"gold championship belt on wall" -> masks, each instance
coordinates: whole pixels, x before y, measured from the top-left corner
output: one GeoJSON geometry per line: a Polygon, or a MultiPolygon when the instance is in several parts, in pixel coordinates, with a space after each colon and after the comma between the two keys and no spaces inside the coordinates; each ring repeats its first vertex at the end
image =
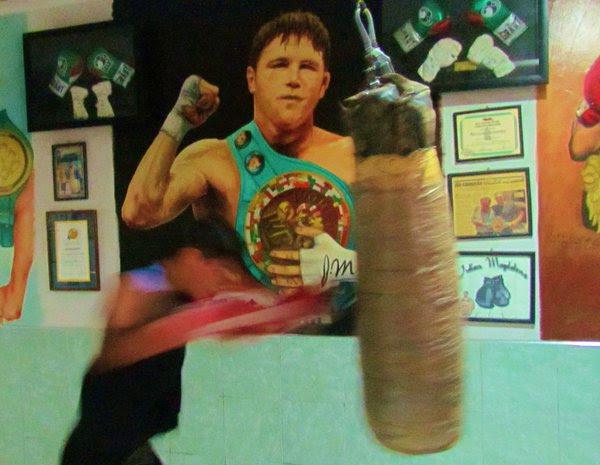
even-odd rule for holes
{"type": "Polygon", "coordinates": [[[17,197],[29,178],[33,168],[33,153],[30,145],[23,133],[11,122],[5,110],[0,112],[0,247],[12,247],[14,240],[13,234],[14,216],[14,208],[17,197]]]}

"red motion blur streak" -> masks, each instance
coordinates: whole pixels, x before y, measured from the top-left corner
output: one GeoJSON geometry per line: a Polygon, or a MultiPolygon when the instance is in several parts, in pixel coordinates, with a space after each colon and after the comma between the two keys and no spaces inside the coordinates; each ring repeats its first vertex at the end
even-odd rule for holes
{"type": "Polygon", "coordinates": [[[307,321],[329,312],[329,302],[321,295],[301,294],[276,302],[271,306],[260,305],[253,301],[243,300],[234,298],[221,300],[207,299],[184,305],[175,313],[137,328],[109,332],[101,354],[94,364],[97,371],[104,371],[131,364],[160,353],[180,347],[193,340],[204,338],[218,338],[227,339],[247,336],[286,333],[307,321]]]}

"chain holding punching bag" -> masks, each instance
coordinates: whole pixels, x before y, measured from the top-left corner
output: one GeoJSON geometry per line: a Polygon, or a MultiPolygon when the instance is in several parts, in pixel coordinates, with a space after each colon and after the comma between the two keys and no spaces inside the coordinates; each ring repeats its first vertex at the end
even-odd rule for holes
{"type": "Polygon", "coordinates": [[[377,46],[371,15],[364,2],[358,1],[355,17],[367,52],[369,85],[366,90],[345,100],[346,120],[355,143],[357,156],[357,178],[354,189],[357,223],[357,248],[359,264],[358,306],[358,326],[367,418],[378,440],[388,448],[408,454],[424,454],[448,449],[458,440],[460,431],[462,384],[462,327],[458,301],[458,282],[455,247],[451,226],[448,201],[435,147],[436,118],[428,87],[395,74],[389,59],[377,46]],[[364,29],[361,14],[367,17],[369,30],[364,29]]]}

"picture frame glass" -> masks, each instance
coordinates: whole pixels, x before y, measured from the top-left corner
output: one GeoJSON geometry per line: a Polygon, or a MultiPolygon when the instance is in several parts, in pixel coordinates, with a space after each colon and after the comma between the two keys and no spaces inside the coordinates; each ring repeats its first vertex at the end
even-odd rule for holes
{"type": "Polygon", "coordinates": [[[100,290],[97,215],[95,210],[72,210],[70,211],[52,211],[46,213],[47,227],[48,256],[49,272],[49,284],[51,290],[100,290]]]}
{"type": "Polygon", "coordinates": [[[492,107],[462,112],[454,112],[453,117],[453,125],[455,148],[455,158],[457,163],[487,160],[513,158],[524,158],[521,105],[510,106],[492,107]]]}
{"type": "Polygon", "coordinates": [[[482,239],[532,236],[531,215],[531,204],[528,168],[519,170],[502,170],[448,175],[448,188],[452,210],[454,235],[459,239],[482,239]]]}
{"type": "Polygon", "coordinates": [[[392,60],[397,71],[412,79],[427,83],[436,92],[548,83],[548,51],[547,0],[535,0],[527,2],[515,0],[446,0],[442,2],[437,0],[383,0],[380,42],[392,60]]]}
{"type": "Polygon", "coordinates": [[[460,252],[458,259],[460,298],[460,306],[463,316],[471,321],[514,323],[522,323],[533,324],[535,320],[535,255],[531,252],[505,252],[499,253],[487,252],[460,252]]]}
{"type": "Polygon", "coordinates": [[[83,141],[78,143],[62,144],[52,146],[52,158],[54,198],[57,201],[83,199],[88,199],[88,185],[87,164],[86,145],[83,141]]]}

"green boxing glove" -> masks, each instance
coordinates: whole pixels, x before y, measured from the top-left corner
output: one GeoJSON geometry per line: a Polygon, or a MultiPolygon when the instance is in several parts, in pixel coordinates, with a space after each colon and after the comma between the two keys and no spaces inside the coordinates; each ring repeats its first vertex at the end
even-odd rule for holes
{"type": "Polygon", "coordinates": [[[125,88],[126,88],[135,72],[134,68],[123,62],[103,48],[96,48],[89,57],[87,63],[89,72],[100,79],[108,79],[125,88]]]}
{"type": "Polygon", "coordinates": [[[408,53],[415,48],[429,36],[434,36],[446,32],[450,27],[451,23],[451,19],[442,8],[438,2],[434,0],[425,0],[418,11],[417,16],[410,19],[394,32],[393,36],[405,53],[408,53]]]}
{"type": "Polygon", "coordinates": [[[470,11],[466,14],[469,22],[477,26],[484,26],[491,31],[505,44],[508,46],[522,34],[527,28],[526,23],[513,12],[500,0],[472,0],[470,6],[470,11]]]}
{"type": "Polygon", "coordinates": [[[59,52],[57,59],[57,67],[49,87],[53,93],[62,98],[67,92],[70,86],[79,78],[82,73],[84,68],[83,61],[80,55],[68,49],[64,49],[59,52]]]}

